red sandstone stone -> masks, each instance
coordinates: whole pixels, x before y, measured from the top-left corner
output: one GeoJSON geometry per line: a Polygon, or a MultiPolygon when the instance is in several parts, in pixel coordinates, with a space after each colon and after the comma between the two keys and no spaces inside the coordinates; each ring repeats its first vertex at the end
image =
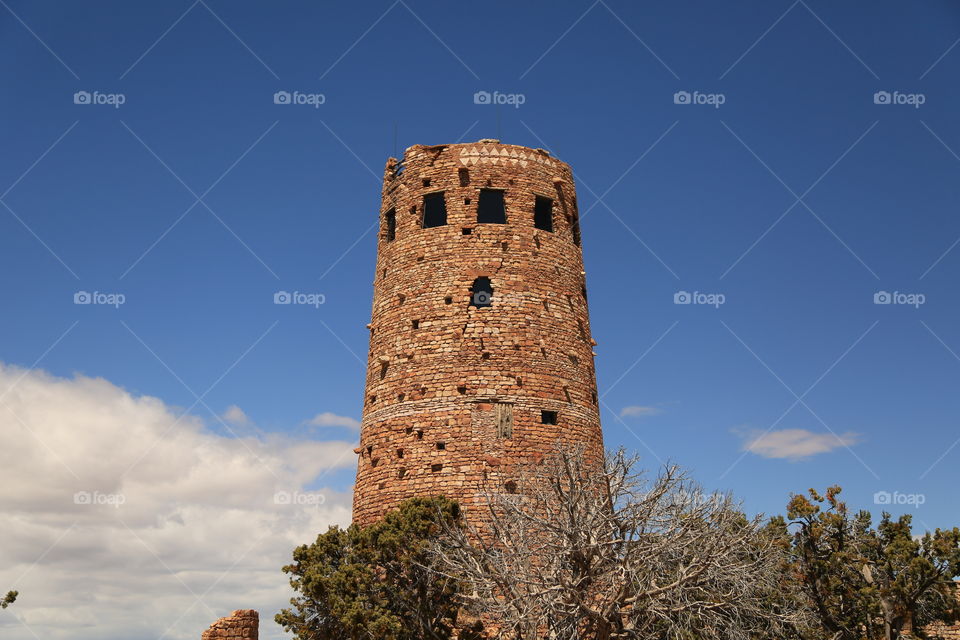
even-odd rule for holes
{"type": "Polygon", "coordinates": [[[480,487],[485,483],[504,484],[511,465],[538,461],[559,442],[585,445],[590,459],[599,463],[602,445],[593,358],[574,184],[570,168],[544,151],[484,140],[477,143],[410,147],[400,162],[389,158],[385,170],[366,387],[353,515],[356,523],[367,525],[408,497],[443,494],[462,503],[468,515],[480,505],[480,487]],[[478,223],[476,214],[481,189],[503,190],[507,223],[478,223]],[[447,216],[445,225],[422,229],[423,195],[443,191],[447,216]],[[535,196],[553,199],[552,232],[534,227],[535,196]],[[474,279],[488,277],[493,288],[492,307],[469,306],[474,279]],[[543,412],[557,412],[557,425],[543,419],[543,412]],[[395,221],[393,238],[389,237],[389,211],[395,221]]]}

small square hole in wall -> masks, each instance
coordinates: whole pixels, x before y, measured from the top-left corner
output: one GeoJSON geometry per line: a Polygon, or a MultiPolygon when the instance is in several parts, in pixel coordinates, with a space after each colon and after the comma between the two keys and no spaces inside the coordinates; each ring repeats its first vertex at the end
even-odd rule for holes
{"type": "Polygon", "coordinates": [[[471,199],[469,198],[465,198],[464,200],[464,204],[467,205],[471,204],[471,199]]]}
{"type": "Polygon", "coordinates": [[[416,439],[418,440],[422,440],[423,438],[423,431],[421,430],[417,430],[415,433],[416,439]]]}
{"type": "Polygon", "coordinates": [[[406,473],[407,472],[405,468],[401,468],[400,470],[399,468],[397,475],[398,479],[402,479],[405,477],[406,473]]]}
{"type": "Polygon", "coordinates": [[[466,386],[462,385],[461,385],[457,387],[457,389],[458,393],[463,394],[465,394],[467,390],[466,386]]]}
{"type": "Polygon", "coordinates": [[[413,430],[413,428],[411,427],[406,427],[405,429],[405,433],[409,435],[410,434],[412,434],[413,430]]]}
{"type": "Polygon", "coordinates": [[[419,329],[420,323],[421,322],[417,319],[413,320],[412,321],[412,328],[415,329],[419,329]]]}
{"type": "Polygon", "coordinates": [[[436,445],[436,449],[439,450],[445,450],[446,448],[446,443],[444,442],[437,442],[436,445]]]}
{"type": "Polygon", "coordinates": [[[396,454],[397,458],[402,459],[404,456],[404,449],[400,448],[396,449],[396,454]]]}
{"type": "Polygon", "coordinates": [[[472,229],[470,228],[463,228],[462,230],[462,234],[465,235],[469,235],[472,233],[472,229]]]}
{"type": "Polygon", "coordinates": [[[557,425],[558,415],[557,411],[552,411],[543,410],[541,413],[541,424],[557,425]]]}
{"type": "Polygon", "coordinates": [[[426,178],[422,180],[422,186],[425,187],[429,187],[431,184],[431,180],[430,178],[426,178]]]}
{"type": "Polygon", "coordinates": [[[376,467],[377,466],[379,462],[379,458],[375,458],[371,459],[371,465],[372,467],[376,467]]]}
{"type": "Polygon", "coordinates": [[[517,494],[517,486],[516,482],[512,481],[508,481],[503,485],[506,491],[511,494],[517,494]]]}
{"type": "Polygon", "coordinates": [[[438,472],[442,471],[443,467],[442,463],[431,464],[431,471],[434,472],[438,472]]]}
{"type": "Polygon", "coordinates": [[[444,299],[444,303],[449,305],[450,304],[452,303],[452,297],[450,296],[446,296],[444,299]]]}

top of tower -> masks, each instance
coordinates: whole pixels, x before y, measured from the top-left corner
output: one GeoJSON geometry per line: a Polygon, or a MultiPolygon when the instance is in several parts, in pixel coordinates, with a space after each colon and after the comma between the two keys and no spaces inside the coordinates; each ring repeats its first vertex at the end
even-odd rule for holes
{"type": "Polygon", "coordinates": [[[569,171],[568,166],[545,149],[504,143],[498,139],[487,138],[472,142],[431,145],[413,145],[405,149],[401,159],[389,158],[387,162],[387,175],[398,176],[408,163],[415,162],[422,158],[435,159],[438,154],[456,150],[461,162],[464,166],[495,159],[503,159],[505,164],[509,162],[524,167],[530,162],[569,171]]]}

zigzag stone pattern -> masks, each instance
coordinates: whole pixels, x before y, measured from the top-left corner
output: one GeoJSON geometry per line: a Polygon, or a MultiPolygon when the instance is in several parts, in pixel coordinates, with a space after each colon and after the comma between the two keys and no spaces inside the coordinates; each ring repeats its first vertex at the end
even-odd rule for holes
{"type": "Polygon", "coordinates": [[[483,489],[522,493],[511,474],[516,464],[539,460],[559,443],[584,445],[590,459],[599,465],[603,448],[587,301],[574,180],[570,167],[545,151],[485,139],[475,143],[409,147],[400,161],[390,158],[385,168],[364,405],[353,510],[354,522],[366,526],[408,497],[443,495],[459,501],[470,519],[483,511],[483,489]],[[479,222],[478,206],[483,189],[502,192],[486,199],[498,206],[497,223],[479,222]],[[424,195],[442,193],[446,213],[424,225],[424,195]],[[541,207],[540,221],[535,223],[534,207],[541,207]],[[475,304],[481,292],[489,304],[475,304]]]}

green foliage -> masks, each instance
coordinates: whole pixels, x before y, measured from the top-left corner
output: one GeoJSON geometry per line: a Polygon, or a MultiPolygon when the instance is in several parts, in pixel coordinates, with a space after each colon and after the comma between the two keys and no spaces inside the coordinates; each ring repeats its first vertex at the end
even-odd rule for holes
{"type": "Polygon", "coordinates": [[[450,637],[458,612],[457,596],[459,585],[432,572],[429,546],[446,526],[461,526],[461,513],[457,503],[441,497],[408,499],[378,522],[363,528],[353,525],[345,530],[333,526],[312,544],[299,546],[293,553],[294,563],[282,569],[291,576],[290,583],[298,595],[290,600],[292,607],[277,614],[276,621],[299,640],[422,640],[445,640],[450,637]]]}
{"type": "Polygon", "coordinates": [[[952,621],[955,611],[952,577],[960,573],[960,529],[940,530],[914,538],[911,515],[904,515],[895,520],[885,511],[875,528],[870,513],[864,510],[852,515],[838,497],[842,489],[834,485],[822,495],[811,488],[808,496],[794,495],[788,505],[788,518],[797,528],[792,541],[792,573],[814,609],[827,637],[843,640],[880,639],[895,640],[915,628],[935,620],[952,621]]]}
{"type": "Polygon", "coordinates": [[[6,609],[10,604],[14,603],[16,599],[19,594],[17,591],[9,591],[0,601],[0,609],[6,609]]]}

